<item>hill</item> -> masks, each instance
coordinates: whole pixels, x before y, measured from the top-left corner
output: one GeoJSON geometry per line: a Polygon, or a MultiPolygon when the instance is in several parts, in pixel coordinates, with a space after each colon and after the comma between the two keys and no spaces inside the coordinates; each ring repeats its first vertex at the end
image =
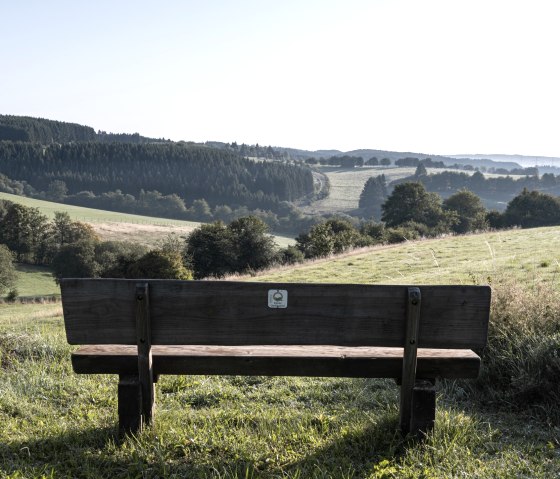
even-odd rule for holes
{"type": "Polygon", "coordinates": [[[142,137],[138,134],[110,133],[102,131],[97,132],[91,127],[78,124],[33,117],[9,115],[0,115],[0,141],[36,142],[44,145],[54,143],[83,142],[112,142],[145,143],[165,142],[169,140],[142,137]]]}
{"type": "Polygon", "coordinates": [[[498,167],[503,168],[512,169],[508,166],[503,166],[506,165],[517,164],[526,167],[538,167],[539,173],[552,173],[557,175],[560,174],[560,158],[556,157],[531,156],[521,155],[493,154],[486,155],[484,154],[478,154],[470,155],[449,155],[453,158],[456,158],[458,162],[465,158],[477,161],[491,161],[498,162],[498,167]]]}
{"type": "Polygon", "coordinates": [[[278,213],[286,209],[282,203],[292,201],[314,192],[313,176],[308,167],[281,162],[256,162],[222,149],[187,144],[77,143],[53,144],[46,146],[36,143],[0,141],[0,179],[7,185],[4,191],[25,193],[29,196],[42,196],[51,199],[63,199],[69,204],[136,213],[145,213],[182,219],[203,220],[212,214],[210,207],[217,207],[257,209],[278,213]],[[193,207],[197,200],[200,207],[193,207]]]}

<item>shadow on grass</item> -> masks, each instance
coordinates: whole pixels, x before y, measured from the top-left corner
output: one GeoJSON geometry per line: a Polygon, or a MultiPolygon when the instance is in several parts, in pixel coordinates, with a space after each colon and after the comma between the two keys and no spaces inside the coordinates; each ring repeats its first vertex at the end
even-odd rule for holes
{"type": "Polygon", "coordinates": [[[358,433],[349,434],[337,440],[333,441],[311,454],[292,464],[285,466],[285,472],[296,477],[350,477],[356,479],[371,477],[375,465],[384,459],[393,459],[402,456],[410,444],[413,448],[415,443],[407,444],[402,438],[398,430],[398,417],[389,415],[358,433]]]}
{"type": "Polygon", "coordinates": [[[115,427],[95,428],[40,438],[29,441],[16,441],[6,444],[0,444],[0,474],[28,477],[97,477],[101,478],[156,477],[180,477],[199,478],[214,477],[227,478],[286,477],[349,477],[360,479],[370,475],[376,463],[384,459],[398,457],[406,450],[397,431],[397,419],[391,415],[377,423],[358,432],[349,433],[295,462],[288,464],[269,462],[265,459],[256,461],[249,451],[244,455],[231,456],[227,451],[214,450],[206,454],[198,454],[194,451],[179,448],[147,430],[148,437],[131,437],[120,442],[115,427]]]}

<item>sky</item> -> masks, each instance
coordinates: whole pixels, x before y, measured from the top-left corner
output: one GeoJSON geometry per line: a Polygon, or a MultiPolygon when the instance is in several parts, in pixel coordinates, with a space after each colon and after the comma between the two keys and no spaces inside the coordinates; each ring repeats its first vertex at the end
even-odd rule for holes
{"type": "Polygon", "coordinates": [[[366,148],[434,154],[497,153],[560,157],[560,3],[555,0],[259,0],[159,0],[90,0],[0,0],[0,113],[33,116],[88,125],[98,130],[190,141],[219,141],[301,148],[350,150],[366,148]]]}

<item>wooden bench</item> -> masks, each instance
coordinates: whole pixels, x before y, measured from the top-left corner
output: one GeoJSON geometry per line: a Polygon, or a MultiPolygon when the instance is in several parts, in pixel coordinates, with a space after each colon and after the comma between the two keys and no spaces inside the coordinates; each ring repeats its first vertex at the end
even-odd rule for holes
{"type": "Polygon", "coordinates": [[[419,435],[432,429],[435,417],[435,379],[440,378],[476,378],[480,367],[480,357],[471,349],[481,349],[486,345],[491,291],[488,286],[402,286],[319,284],[282,284],[206,281],[91,279],[62,279],[61,284],[64,317],[68,343],[81,346],[72,355],[73,370],[81,374],[119,374],[118,408],[120,432],[136,432],[152,420],[154,405],[154,383],[161,374],[296,376],[394,378],[401,384],[400,403],[400,426],[403,434],[419,435]]]}

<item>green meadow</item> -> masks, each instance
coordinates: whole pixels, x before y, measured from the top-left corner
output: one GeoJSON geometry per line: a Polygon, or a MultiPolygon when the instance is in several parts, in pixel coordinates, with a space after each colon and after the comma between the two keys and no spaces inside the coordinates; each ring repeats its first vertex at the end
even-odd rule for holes
{"type": "Polygon", "coordinates": [[[398,433],[398,388],[392,380],[313,378],[201,376],[163,376],[158,383],[155,425],[137,436],[119,439],[116,433],[117,415],[117,377],[73,374],[69,358],[73,348],[66,343],[60,304],[0,304],[0,478],[331,478],[551,478],[560,476],[560,384],[560,228],[540,228],[431,240],[378,248],[275,271],[247,280],[418,284],[433,283],[490,283],[494,289],[489,344],[483,354],[483,368],[479,380],[439,382],[436,430],[421,443],[401,438],[398,433]]]}
{"type": "Polygon", "coordinates": [[[54,218],[54,213],[59,211],[68,213],[73,220],[88,223],[98,223],[111,222],[136,224],[189,226],[195,228],[201,223],[162,218],[157,218],[146,216],[115,212],[53,202],[41,200],[0,192],[0,198],[24,205],[24,206],[36,208],[44,215],[51,219],[54,218]]]}

